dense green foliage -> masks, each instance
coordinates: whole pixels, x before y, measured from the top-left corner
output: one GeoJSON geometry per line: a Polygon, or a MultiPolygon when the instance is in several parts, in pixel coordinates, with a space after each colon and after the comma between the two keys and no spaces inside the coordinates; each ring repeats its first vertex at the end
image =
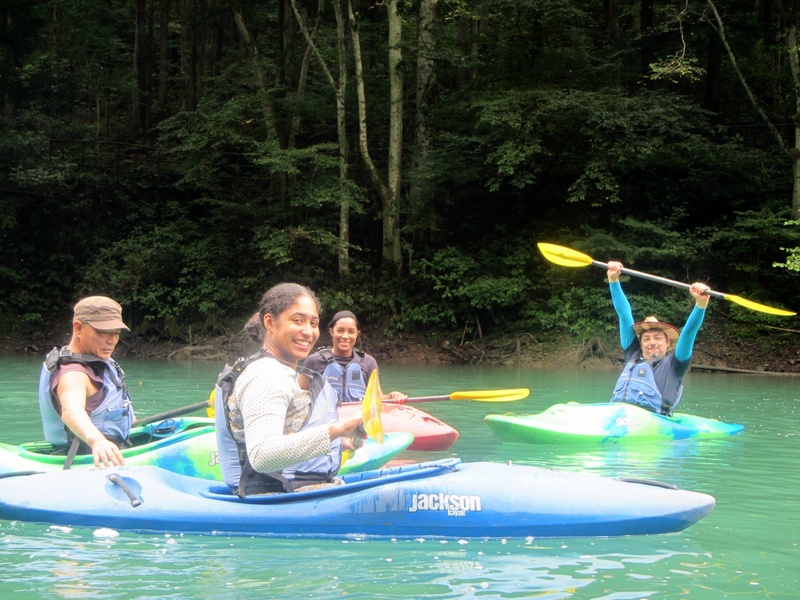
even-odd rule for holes
{"type": "MultiPolygon", "coordinates": [[[[387,331],[442,330],[481,335],[503,331],[568,331],[580,338],[613,332],[613,313],[600,269],[567,269],[547,263],[536,251],[536,241],[549,241],[679,281],[705,280],[715,289],[797,310],[800,230],[792,217],[792,163],[749,101],[701,2],[624,2],[585,0],[470,0],[436,4],[435,48],[419,48],[417,26],[422,1],[401,3],[405,87],[401,209],[402,270],[389,270],[382,252],[382,202],[360,154],[352,37],[348,39],[346,114],[348,177],[342,181],[334,90],[320,67],[320,57],[334,74],[338,71],[334,9],[326,3],[315,28],[317,5],[299,2],[320,56],[309,53],[289,2],[125,0],[111,3],[94,0],[9,0],[0,5],[0,88],[5,104],[0,119],[0,331],[36,326],[53,315],[66,315],[76,299],[93,292],[119,299],[136,333],[176,338],[190,329],[217,332],[240,325],[265,289],[278,281],[297,280],[319,291],[328,314],[346,306],[387,331]],[[340,206],[349,201],[349,276],[339,273],[340,206]],[[433,57],[435,80],[427,96],[415,95],[418,55],[433,57]],[[429,145],[422,145],[418,116],[425,115],[429,145]],[[237,17],[253,37],[255,48],[242,36],[237,17]]],[[[717,3],[738,66],[765,114],[785,138],[792,141],[795,100],[783,34],[798,16],[758,11],[757,3],[717,3]]],[[[355,2],[364,65],[369,146],[378,169],[386,172],[390,128],[386,12],[382,3],[355,2]]],[[[682,324],[689,306],[686,294],[632,279],[625,285],[639,316],[653,313],[682,324]]],[[[730,323],[788,323],[720,302],[717,314],[730,323]]]]}

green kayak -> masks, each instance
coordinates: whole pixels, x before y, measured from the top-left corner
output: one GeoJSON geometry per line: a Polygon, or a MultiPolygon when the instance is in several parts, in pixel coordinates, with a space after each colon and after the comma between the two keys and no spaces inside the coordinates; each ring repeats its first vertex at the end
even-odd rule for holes
{"type": "Polygon", "coordinates": [[[692,438],[717,438],[739,433],[745,426],[686,414],[676,413],[669,417],[663,416],[634,405],[622,403],[607,403],[585,404],[571,402],[564,404],[556,404],[541,413],[523,416],[511,414],[489,414],[483,420],[502,441],[509,442],[539,444],[560,444],[615,443],[658,440],[674,440],[692,438]]]}
{"type": "MultiPolygon", "coordinates": [[[[133,446],[122,451],[128,466],[157,466],[176,473],[207,479],[222,480],[218,457],[214,424],[214,419],[197,417],[173,419],[132,428],[130,437],[133,446]]],[[[65,460],[64,454],[53,454],[53,446],[46,442],[30,442],[18,446],[0,443],[0,474],[15,471],[49,471],[62,470],[65,460]]],[[[379,468],[405,450],[413,441],[413,435],[406,432],[386,433],[383,445],[369,439],[345,461],[338,473],[343,474],[365,471],[379,468]]],[[[93,468],[93,460],[91,455],[76,456],[72,468],[93,468]]]]}

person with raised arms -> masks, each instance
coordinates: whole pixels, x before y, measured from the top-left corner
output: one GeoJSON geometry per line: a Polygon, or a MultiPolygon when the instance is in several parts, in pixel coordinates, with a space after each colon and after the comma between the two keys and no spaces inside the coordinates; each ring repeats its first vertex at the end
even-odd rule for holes
{"type": "MultiPolygon", "coordinates": [[[[304,371],[310,371],[320,374],[333,388],[338,394],[340,403],[348,403],[359,402],[363,399],[371,373],[379,368],[374,357],[355,347],[360,333],[358,320],[354,313],[345,310],[337,312],[328,324],[328,331],[332,339],[332,347],[323,348],[308,357],[303,363],[304,371]]],[[[384,395],[378,383],[380,399],[402,404],[409,396],[396,390],[384,395]]]]}
{"type": "Polygon", "coordinates": [[[710,296],[706,293],[710,288],[703,283],[695,282],[690,287],[690,293],[695,299],[695,305],[682,331],[667,323],[662,322],[650,315],[642,322],[634,323],[632,308],[623,291],[619,279],[623,266],[621,262],[609,261],[607,273],[612,301],[619,319],[620,342],[625,354],[625,366],[616,383],[611,402],[623,402],[640,406],[657,414],[670,415],[673,409],[680,401],[683,390],[683,380],[688,369],[696,336],[703,321],[710,296]]]}
{"type": "Polygon", "coordinates": [[[281,283],[269,289],[262,297],[259,309],[244,326],[250,337],[261,337],[261,347],[258,352],[227,367],[217,380],[215,414],[218,450],[224,479],[233,492],[241,497],[253,494],[288,492],[310,485],[340,483],[335,477],[341,463],[342,438],[348,436],[366,438],[360,417],[339,422],[337,412],[338,396],[322,377],[306,377],[301,381],[297,370],[298,362],[306,358],[319,337],[319,301],[310,289],[295,283],[281,283]]]}
{"type": "Polygon", "coordinates": [[[92,296],[81,299],[74,307],[71,339],[67,346],[55,348],[48,353],[41,370],[39,384],[39,403],[45,438],[59,452],[68,452],[68,458],[64,468],[68,468],[75,454],[92,454],[95,467],[125,465],[121,449],[126,446],[134,418],[134,413],[123,370],[111,356],[119,340],[121,331],[130,331],[122,320],[121,307],[115,300],[102,296],[92,296]]]}

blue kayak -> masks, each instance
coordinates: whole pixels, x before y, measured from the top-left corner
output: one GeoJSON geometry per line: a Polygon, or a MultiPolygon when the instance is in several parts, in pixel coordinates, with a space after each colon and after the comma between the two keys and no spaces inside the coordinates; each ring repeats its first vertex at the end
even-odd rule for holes
{"type": "Polygon", "coordinates": [[[291,537],[487,539],[537,537],[613,536],[669,533],[683,530],[708,514],[716,503],[712,496],[644,480],[625,480],[526,466],[483,462],[465,463],[450,459],[344,475],[342,485],[241,499],[231,495],[225,485],[148,466],[92,470],[7,474],[0,476],[0,519],[145,532],[291,537]]]}

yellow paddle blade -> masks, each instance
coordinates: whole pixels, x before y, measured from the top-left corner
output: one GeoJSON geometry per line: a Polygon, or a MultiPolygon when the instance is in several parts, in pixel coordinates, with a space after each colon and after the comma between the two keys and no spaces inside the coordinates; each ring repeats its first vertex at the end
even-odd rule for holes
{"type": "Polygon", "coordinates": [[[587,255],[566,247],[547,243],[537,243],[538,248],[547,260],[561,266],[570,267],[582,267],[592,265],[593,259],[587,255]]]}
{"type": "Polygon", "coordinates": [[[208,406],[206,409],[207,416],[210,418],[215,418],[215,411],[216,389],[216,385],[212,390],[209,397],[208,402],[208,406]]]}
{"type": "Polygon", "coordinates": [[[450,396],[450,400],[475,400],[485,402],[507,402],[520,400],[528,397],[531,391],[526,388],[519,388],[518,389],[486,390],[453,392],[450,396]]]}
{"type": "Polygon", "coordinates": [[[380,388],[377,368],[371,373],[362,403],[362,413],[363,427],[369,437],[382,444],[384,440],[381,418],[381,400],[379,396],[379,392],[380,388]]]}
{"type": "Polygon", "coordinates": [[[350,449],[346,450],[343,450],[341,460],[341,465],[339,466],[342,466],[355,455],[355,451],[350,449]]]}
{"type": "Polygon", "coordinates": [[[747,308],[769,314],[780,316],[793,316],[798,313],[764,305],[745,299],[735,295],[725,294],[724,299],[747,308]]]}

